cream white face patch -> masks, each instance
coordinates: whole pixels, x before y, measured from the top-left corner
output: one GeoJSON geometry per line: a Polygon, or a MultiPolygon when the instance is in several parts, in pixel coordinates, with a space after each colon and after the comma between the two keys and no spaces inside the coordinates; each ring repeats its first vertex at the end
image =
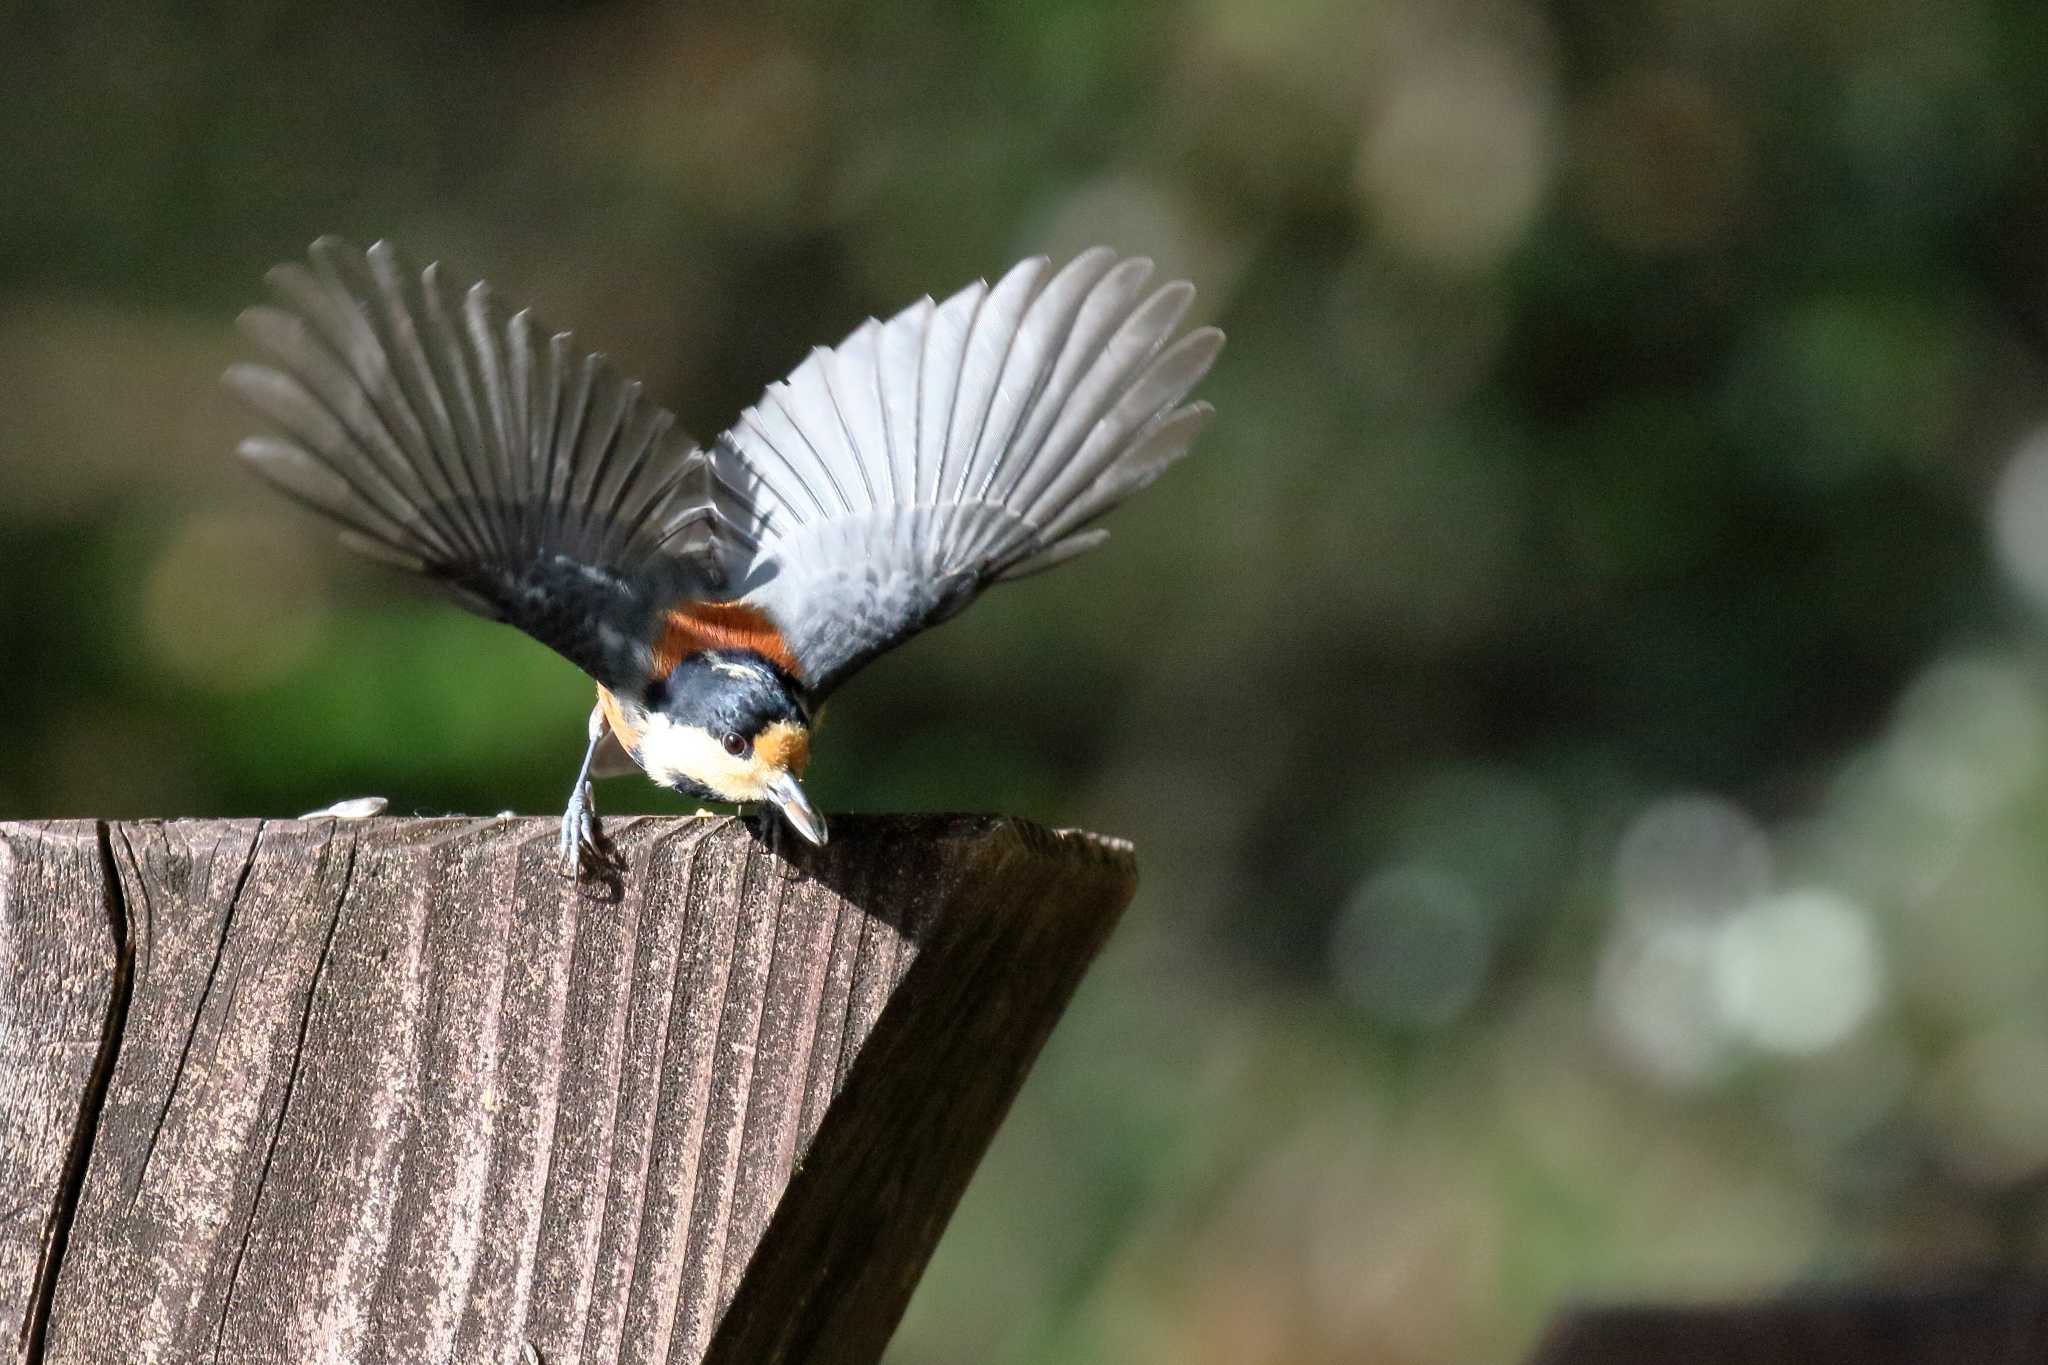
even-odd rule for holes
{"type": "Polygon", "coordinates": [[[723,799],[739,802],[759,801],[769,775],[752,755],[736,757],[727,753],[720,738],[699,726],[678,724],[661,713],[652,713],[641,734],[638,759],[649,776],[660,784],[672,786],[685,777],[717,793],[723,799]]]}
{"type": "Polygon", "coordinates": [[[736,757],[726,751],[722,739],[699,726],[680,724],[659,713],[650,713],[640,735],[638,760],[654,781],[672,786],[684,777],[715,792],[724,800],[749,804],[767,799],[768,784],[785,771],[799,776],[808,757],[808,740],[801,730],[782,721],[769,725],[750,752],[736,757]]]}

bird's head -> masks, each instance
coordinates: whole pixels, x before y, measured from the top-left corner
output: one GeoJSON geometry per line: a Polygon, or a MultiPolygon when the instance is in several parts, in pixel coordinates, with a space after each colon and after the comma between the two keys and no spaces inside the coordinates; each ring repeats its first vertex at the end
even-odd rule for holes
{"type": "Polygon", "coordinates": [[[797,832],[815,845],[827,842],[826,824],[804,793],[799,781],[809,760],[810,722],[794,681],[771,661],[749,649],[702,650],[681,660],[670,674],[649,690],[647,725],[641,735],[637,757],[651,779],[702,798],[744,804],[771,803],[797,832]]]}

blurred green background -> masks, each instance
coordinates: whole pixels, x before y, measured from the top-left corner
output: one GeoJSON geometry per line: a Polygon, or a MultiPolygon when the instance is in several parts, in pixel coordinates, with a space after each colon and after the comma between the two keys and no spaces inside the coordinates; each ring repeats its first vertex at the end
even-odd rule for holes
{"type": "MultiPolygon", "coordinates": [[[[581,748],[587,684],[545,651],[355,561],[227,458],[251,426],[216,385],[264,269],[322,232],[399,238],[610,350],[706,438],[816,341],[1030,254],[1107,241],[1193,277],[1232,342],[1204,391],[1220,413],[1194,458],[1116,518],[1107,551],[1014,588],[871,670],[835,704],[812,787],[826,809],[993,808],[1135,838],[1144,887],[977,1178],[892,1351],[895,1365],[1512,1361],[1564,1299],[1715,1294],[2048,1259],[2048,224],[2048,8],[2018,0],[1662,0],[1640,5],[1419,0],[1022,0],[798,6],[511,3],[170,5],[31,6],[12,17],[0,142],[0,815],[286,814],[371,792],[402,812],[558,811],[581,748]]],[[[606,810],[688,808],[636,780],[607,785],[606,810]]]]}

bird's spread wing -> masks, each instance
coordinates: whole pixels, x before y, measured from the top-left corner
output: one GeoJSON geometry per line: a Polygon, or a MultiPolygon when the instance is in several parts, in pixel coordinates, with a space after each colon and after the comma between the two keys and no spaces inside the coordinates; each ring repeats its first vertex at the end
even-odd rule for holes
{"type": "Polygon", "coordinates": [[[676,431],[671,414],[643,398],[639,384],[623,380],[600,355],[579,354],[569,333],[550,334],[526,310],[506,315],[485,284],[452,290],[436,266],[415,272],[384,242],[364,252],[331,238],[314,244],[307,264],[283,264],[268,275],[279,305],[250,309],[241,324],[278,366],[237,365],[227,382],[283,433],[244,441],[239,451],[265,478],[342,525],[352,546],[434,579],[479,613],[516,625],[610,686],[644,673],[651,621],[677,601],[715,594],[734,549],[723,544],[705,455],[676,431]]]}
{"type": "Polygon", "coordinates": [[[992,286],[980,282],[939,303],[924,299],[885,322],[870,319],[835,348],[815,350],[785,381],[774,384],[712,448],[716,500],[729,527],[727,575],[780,628],[813,695],[822,695],[870,659],[962,607],[989,583],[1049,567],[1100,543],[1108,533],[1088,525],[1182,456],[1211,409],[1182,402],[1219,352],[1222,333],[1205,327],[1170,341],[1193,296],[1192,286],[1178,281],[1147,291],[1151,262],[1096,248],[1051,274],[1043,258],[1020,263],[992,286]]]}

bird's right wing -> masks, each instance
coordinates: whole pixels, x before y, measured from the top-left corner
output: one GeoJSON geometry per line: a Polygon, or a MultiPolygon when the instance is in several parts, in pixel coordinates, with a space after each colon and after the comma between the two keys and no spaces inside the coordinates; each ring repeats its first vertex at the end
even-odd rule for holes
{"type": "Polygon", "coordinates": [[[550,334],[525,310],[506,317],[485,284],[451,292],[436,265],[416,273],[387,242],[364,251],[325,237],[312,247],[308,264],[281,264],[267,276],[281,306],[249,309],[241,325],[277,362],[232,367],[227,382],[284,434],[246,439],[238,451],[267,480],[337,522],[351,547],[433,579],[481,614],[516,625],[609,686],[645,674],[651,621],[677,602],[715,594],[727,558],[704,455],[675,429],[673,418],[597,355],[578,354],[569,333],[550,334]]]}
{"type": "Polygon", "coordinates": [[[712,448],[717,497],[735,555],[727,573],[783,633],[806,687],[820,697],[873,657],[960,609],[990,583],[1052,566],[1101,543],[1108,533],[1090,524],[1179,459],[1210,414],[1207,404],[1182,402],[1221,349],[1222,334],[1207,326],[1174,338],[1195,291],[1182,280],[1147,290],[1152,263],[1097,247],[1052,273],[1043,257],[1022,262],[993,285],[978,282],[937,304],[927,297],[887,320],[865,322],[835,348],[815,350],[786,380],[773,385],[712,448]]]}

